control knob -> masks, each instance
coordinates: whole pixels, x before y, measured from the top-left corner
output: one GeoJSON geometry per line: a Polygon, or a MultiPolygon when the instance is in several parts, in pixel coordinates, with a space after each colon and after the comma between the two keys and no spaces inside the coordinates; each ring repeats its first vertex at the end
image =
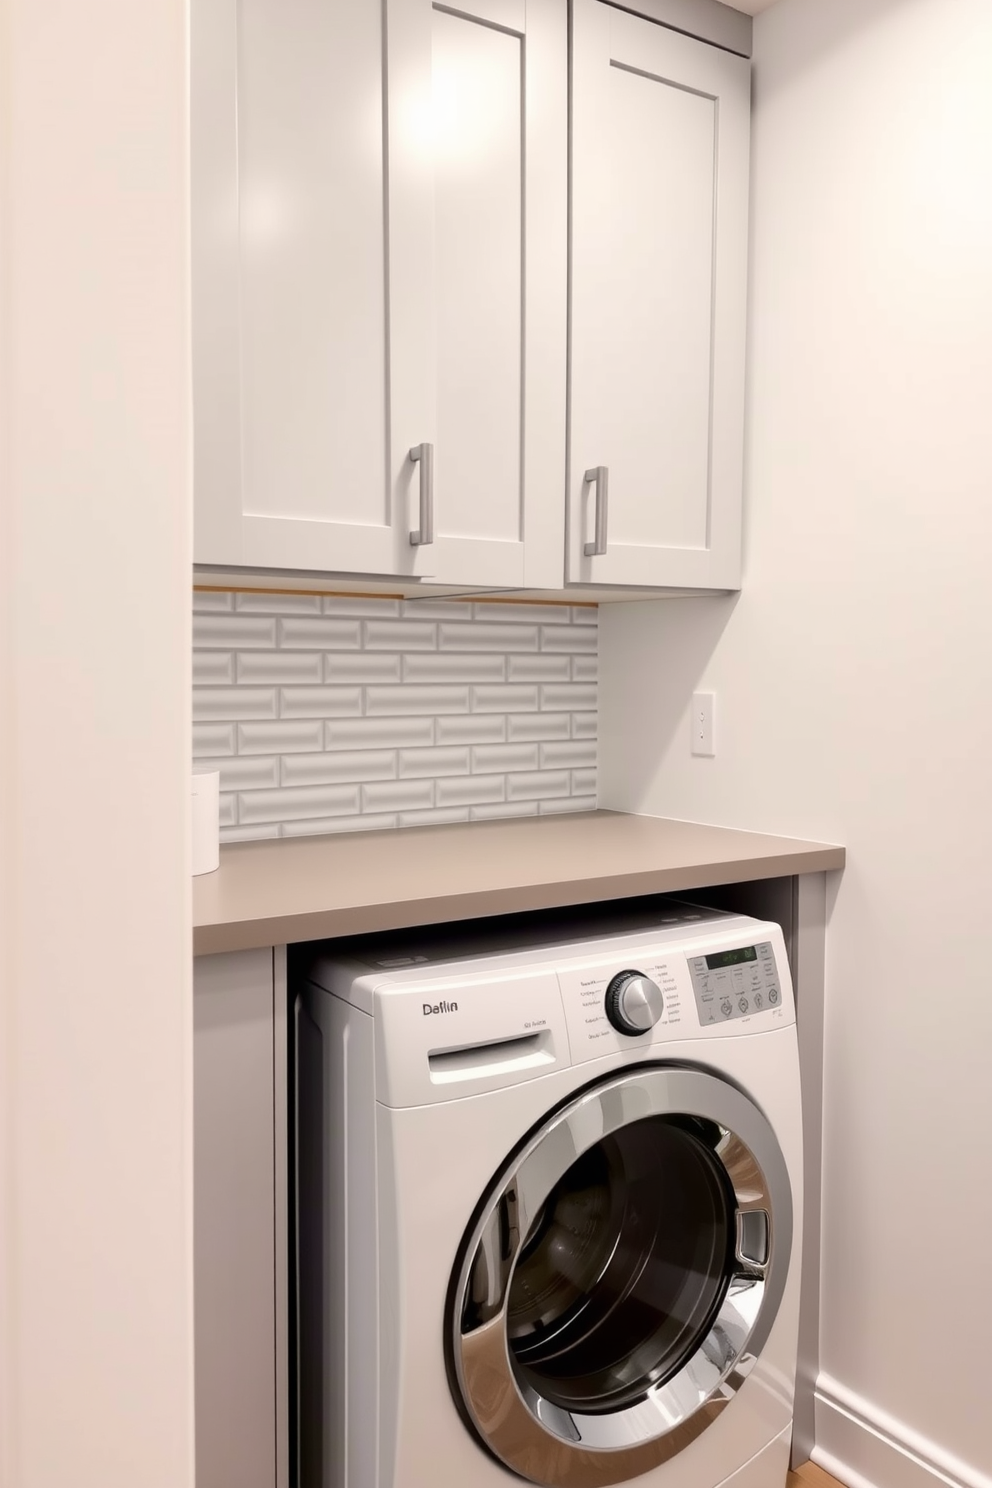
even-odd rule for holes
{"type": "Polygon", "coordinates": [[[613,1027],[623,1034],[638,1035],[648,1031],[658,1023],[664,1012],[664,997],[658,985],[643,973],[635,970],[624,970],[614,976],[608,985],[605,998],[605,1013],[613,1027]]]}

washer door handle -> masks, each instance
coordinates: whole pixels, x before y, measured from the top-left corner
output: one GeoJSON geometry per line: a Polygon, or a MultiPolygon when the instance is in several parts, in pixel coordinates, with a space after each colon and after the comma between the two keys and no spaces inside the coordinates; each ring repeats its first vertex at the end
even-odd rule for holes
{"type": "Polygon", "coordinates": [[[760,1208],[748,1210],[737,1210],[737,1232],[736,1255],[739,1262],[755,1270],[759,1275],[764,1275],[769,1255],[769,1218],[767,1210],[760,1208]]]}

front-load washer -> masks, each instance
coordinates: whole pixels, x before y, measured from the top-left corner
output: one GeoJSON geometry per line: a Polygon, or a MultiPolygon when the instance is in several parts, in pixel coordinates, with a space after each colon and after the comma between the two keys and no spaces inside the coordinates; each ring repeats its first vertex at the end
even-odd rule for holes
{"type": "Polygon", "coordinates": [[[299,1480],[302,1488],[510,1488],[513,1478],[554,1488],[592,1488],[635,1481],[644,1488],[779,1488],[787,1473],[796,1365],[802,1199],[801,1105],[793,990],[779,926],[683,905],[664,905],[651,918],[617,917],[582,937],[575,925],[386,939],[317,948],[300,970],[296,1008],[299,1480]]]}

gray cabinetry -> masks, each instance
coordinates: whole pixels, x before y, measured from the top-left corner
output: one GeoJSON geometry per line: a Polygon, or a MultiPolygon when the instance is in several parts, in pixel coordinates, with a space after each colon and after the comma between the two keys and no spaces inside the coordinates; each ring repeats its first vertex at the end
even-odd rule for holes
{"type": "Polygon", "coordinates": [[[742,54],[749,20],[711,0],[631,0],[646,16],[595,0],[571,0],[571,47],[567,35],[568,0],[469,0],[455,7],[418,0],[195,0],[191,31],[192,246],[195,431],[195,560],[202,565],[317,571],[482,588],[731,589],[739,584],[750,69],[742,54]]]}

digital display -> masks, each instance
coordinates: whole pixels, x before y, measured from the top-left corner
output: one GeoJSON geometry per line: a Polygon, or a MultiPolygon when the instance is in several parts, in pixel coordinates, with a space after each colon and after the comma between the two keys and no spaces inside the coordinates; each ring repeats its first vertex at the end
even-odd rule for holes
{"type": "Polygon", "coordinates": [[[747,962],[757,961],[757,951],[755,946],[705,956],[707,969],[712,970],[731,966],[747,962]]]}

